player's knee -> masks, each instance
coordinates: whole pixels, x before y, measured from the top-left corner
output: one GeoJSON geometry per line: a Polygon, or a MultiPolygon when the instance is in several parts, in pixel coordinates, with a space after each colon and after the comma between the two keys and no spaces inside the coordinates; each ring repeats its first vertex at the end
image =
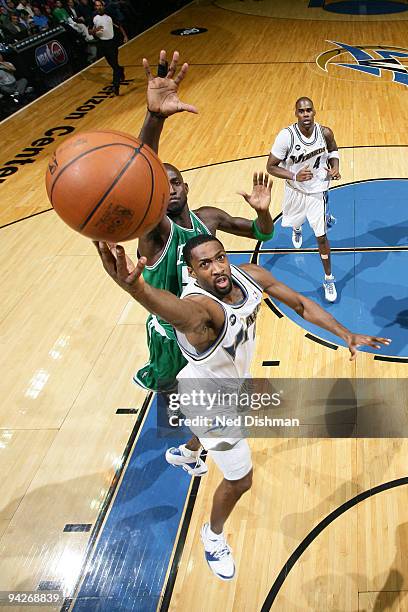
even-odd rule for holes
{"type": "Polygon", "coordinates": [[[321,245],[325,245],[327,241],[327,237],[326,234],[321,235],[323,236],[317,236],[316,239],[318,244],[321,245]]]}
{"type": "Polygon", "coordinates": [[[249,490],[251,489],[252,483],[253,470],[251,468],[250,472],[243,477],[238,480],[232,481],[228,481],[229,486],[233,488],[235,495],[239,496],[239,497],[249,490]]]}

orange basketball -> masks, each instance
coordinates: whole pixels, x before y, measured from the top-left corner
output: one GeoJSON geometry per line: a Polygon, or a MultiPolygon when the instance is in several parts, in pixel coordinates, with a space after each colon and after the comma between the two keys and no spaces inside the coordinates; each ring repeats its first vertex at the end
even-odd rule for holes
{"type": "Polygon", "coordinates": [[[169,183],[165,169],[158,157],[150,147],[131,135],[111,130],[80,133],[66,140],[57,149],[50,160],[46,175],[46,188],[51,204],[60,217],[72,228],[91,239],[112,242],[126,241],[142,235],[154,228],[165,214],[169,196],[169,183]]]}

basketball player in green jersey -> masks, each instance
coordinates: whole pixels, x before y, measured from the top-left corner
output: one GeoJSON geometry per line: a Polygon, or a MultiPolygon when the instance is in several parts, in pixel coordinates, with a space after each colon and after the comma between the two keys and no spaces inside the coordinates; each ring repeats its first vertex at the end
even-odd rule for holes
{"type": "MultiPolygon", "coordinates": [[[[153,231],[139,239],[138,254],[147,258],[144,277],[149,284],[159,289],[165,289],[179,297],[188,280],[188,271],[183,259],[183,247],[188,240],[197,234],[214,234],[219,230],[258,240],[269,240],[273,235],[273,221],[269,211],[272,183],[266,175],[254,173],[252,194],[239,192],[257,213],[256,221],[231,216],[222,210],[207,205],[193,212],[188,207],[188,187],[178,169],[169,164],[165,164],[170,184],[170,197],[166,215],[153,231]]],[[[146,324],[150,360],[134,376],[134,381],[145,389],[172,392],[177,384],[176,376],[187,363],[179,350],[172,326],[155,315],[150,315],[146,324]]],[[[139,138],[158,152],[159,140],[165,119],[175,113],[184,111],[197,113],[197,108],[179,101],[177,94],[178,85],[185,76],[188,67],[185,63],[174,80],[179,55],[176,51],[165,77],[153,77],[146,58],[143,63],[148,80],[147,98],[148,110],[139,138]]],[[[187,444],[186,453],[192,465],[195,461],[199,445],[198,439],[193,439],[187,444]]],[[[166,64],[166,54],[162,50],[160,54],[159,75],[166,64]]],[[[191,474],[188,463],[185,468],[191,474]]]]}
{"type": "MultiPolygon", "coordinates": [[[[231,216],[223,210],[207,206],[193,212],[189,210],[187,198],[188,194],[188,187],[178,169],[169,164],[165,164],[170,182],[170,197],[166,215],[153,231],[139,239],[138,251],[140,255],[148,258],[144,276],[151,285],[179,296],[188,279],[187,267],[184,263],[182,253],[184,245],[189,239],[198,234],[214,234],[218,229],[240,236],[263,240],[271,239],[273,233],[273,221],[269,211],[271,183],[262,174],[254,175],[252,195],[240,192],[248,203],[254,208],[258,215],[256,221],[231,216]]],[[[139,138],[158,152],[159,140],[165,119],[175,113],[184,111],[197,113],[197,108],[179,101],[177,94],[178,85],[186,74],[188,65],[184,64],[175,79],[179,53],[175,52],[171,64],[165,77],[153,77],[146,58],[143,62],[148,80],[147,98],[148,110],[139,138]]],[[[149,362],[135,374],[134,380],[143,387],[151,390],[160,391],[170,390],[174,385],[178,373],[185,363],[176,343],[171,326],[154,316],[150,316],[147,322],[147,329],[150,357],[149,362]]],[[[166,54],[161,50],[159,69],[166,64],[166,54]]]]}

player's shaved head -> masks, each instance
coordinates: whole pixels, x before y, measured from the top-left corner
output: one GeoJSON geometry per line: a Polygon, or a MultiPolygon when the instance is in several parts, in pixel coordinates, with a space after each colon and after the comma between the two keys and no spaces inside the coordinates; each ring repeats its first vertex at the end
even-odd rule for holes
{"type": "Polygon", "coordinates": [[[176,175],[178,175],[182,180],[182,176],[180,170],[173,165],[169,163],[165,163],[163,164],[168,174],[171,172],[176,175]]]}
{"type": "Polygon", "coordinates": [[[313,108],[314,106],[313,102],[310,98],[306,97],[301,97],[297,99],[295,105],[295,109],[297,109],[300,104],[306,102],[304,103],[309,103],[313,108]]]}
{"type": "Polygon", "coordinates": [[[187,203],[188,185],[184,181],[181,172],[173,165],[165,162],[164,165],[168,178],[170,186],[170,196],[167,209],[167,215],[171,217],[176,217],[180,215],[185,207],[189,204],[187,203]]]}

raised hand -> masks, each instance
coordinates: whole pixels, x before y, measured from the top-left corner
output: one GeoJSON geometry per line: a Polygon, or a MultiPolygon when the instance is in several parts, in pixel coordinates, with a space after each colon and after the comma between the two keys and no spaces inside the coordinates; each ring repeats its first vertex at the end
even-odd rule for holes
{"type": "Polygon", "coordinates": [[[350,361],[354,361],[357,356],[359,346],[363,345],[373,347],[371,348],[381,349],[381,344],[387,346],[393,341],[390,339],[359,334],[351,334],[347,341],[348,347],[351,354],[350,361]]]}
{"type": "Polygon", "coordinates": [[[121,288],[130,293],[135,297],[144,290],[144,281],[142,273],[147,261],[146,257],[141,257],[135,266],[132,260],[126,255],[125,250],[122,246],[118,245],[109,244],[105,242],[101,242],[93,241],[96,247],[103,264],[104,269],[121,288]]]}
{"type": "Polygon", "coordinates": [[[259,212],[268,210],[271,200],[271,192],[273,181],[266,172],[264,177],[263,172],[255,172],[253,175],[253,189],[251,194],[248,194],[244,191],[236,192],[242,196],[253,209],[259,212]]]}
{"type": "MultiPolygon", "coordinates": [[[[176,113],[185,111],[193,113],[199,113],[195,106],[181,102],[178,97],[177,91],[179,85],[186,75],[188,68],[188,64],[184,62],[177,76],[174,78],[177,68],[179,57],[179,52],[175,51],[167,73],[166,77],[153,77],[147,58],[143,58],[143,66],[148,79],[147,98],[147,105],[150,112],[159,113],[165,117],[170,116],[176,113]]],[[[166,51],[162,50],[160,54],[159,64],[163,67],[166,63],[166,51]]]]}

